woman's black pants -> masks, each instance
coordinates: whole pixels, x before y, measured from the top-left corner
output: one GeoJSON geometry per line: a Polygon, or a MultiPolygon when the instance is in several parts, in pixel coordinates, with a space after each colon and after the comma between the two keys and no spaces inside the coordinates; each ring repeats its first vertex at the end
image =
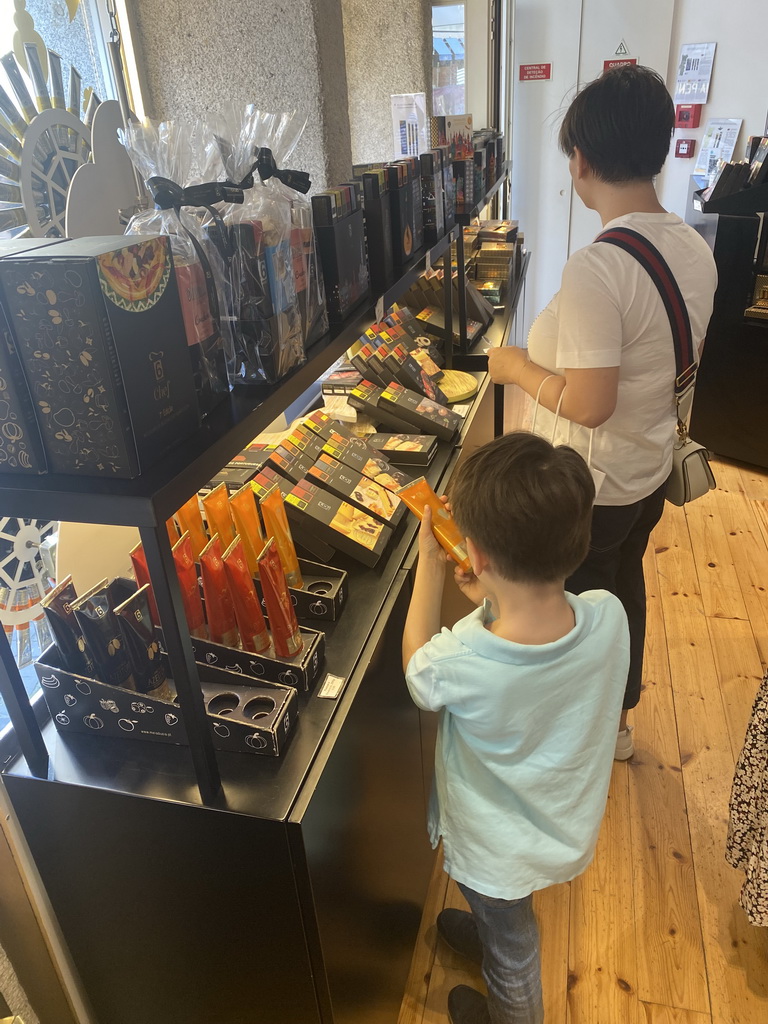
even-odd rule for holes
{"type": "Polygon", "coordinates": [[[630,640],[630,664],[623,706],[627,710],[635,707],[640,699],[646,619],[646,595],[642,564],[649,537],[662,515],[667,482],[647,497],[627,506],[594,506],[590,547],[587,558],[565,583],[565,590],[576,594],[595,589],[606,590],[620,598],[628,617],[630,640]]]}

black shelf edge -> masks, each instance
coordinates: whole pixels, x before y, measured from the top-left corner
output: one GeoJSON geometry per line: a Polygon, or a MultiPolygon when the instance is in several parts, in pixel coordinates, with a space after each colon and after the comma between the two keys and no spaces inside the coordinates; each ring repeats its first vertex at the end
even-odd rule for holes
{"type": "Polygon", "coordinates": [[[768,211],[768,183],[743,189],[737,192],[726,195],[713,201],[705,201],[699,191],[695,194],[698,202],[700,211],[704,213],[715,213],[735,215],[751,215],[768,211]]]}
{"type": "Polygon", "coordinates": [[[482,210],[499,190],[507,179],[512,164],[508,161],[503,164],[499,177],[486,193],[484,197],[468,211],[456,211],[456,220],[458,224],[464,227],[469,226],[474,218],[478,217],[482,210]]]}

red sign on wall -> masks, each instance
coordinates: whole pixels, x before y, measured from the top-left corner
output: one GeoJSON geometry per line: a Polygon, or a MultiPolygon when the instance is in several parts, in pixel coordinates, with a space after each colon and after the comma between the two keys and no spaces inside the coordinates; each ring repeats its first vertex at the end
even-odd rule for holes
{"type": "Polygon", "coordinates": [[[612,58],[603,62],[603,72],[608,71],[612,69],[617,68],[634,65],[638,64],[638,58],[627,57],[625,58],[612,58]]]}
{"type": "Polygon", "coordinates": [[[551,80],[552,74],[552,63],[539,63],[537,64],[521,64],[519,68],[519,81],[546,80],[551,80]]]}

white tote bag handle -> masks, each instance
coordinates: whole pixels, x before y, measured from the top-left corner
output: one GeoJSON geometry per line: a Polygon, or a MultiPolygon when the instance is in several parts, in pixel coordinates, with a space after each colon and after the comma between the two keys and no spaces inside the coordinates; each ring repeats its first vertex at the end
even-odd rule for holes
{"type": "MultiPolygon", "coordinates": [[[[596,498],[607,475],[593,466],[592,459],[594,436],[594,429],[589,428],[589,440],[587,458],[587,465],[592,476],[595,489],[596,498]]],[[[558,375],[550,374],[542,380],[537,391],[531,427],[531,432],[535,433],[536,424],[542,390],[547,381],[558,375]]],[[[556,407],[550,439],[550,443],[554,444],[562,404],[565,391],[565,387],[563,387],[556,407]]],[[[571,421],[568,421],[568,431],[567,444],[571,444],[571,421]]]]}

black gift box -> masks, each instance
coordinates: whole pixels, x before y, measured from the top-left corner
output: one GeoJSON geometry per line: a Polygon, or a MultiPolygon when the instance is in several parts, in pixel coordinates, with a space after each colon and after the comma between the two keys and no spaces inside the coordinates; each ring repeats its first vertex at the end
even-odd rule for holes
{"type": "Polygon", "coordinates": [[[306,480],[298,484],[286,499],[286,508],[292,521],[302,525],[331,546],[348,554],[365,565],[371,567],[375,566],[383,553],[392,534],[390,527],[328,491],[306,480]]]}
{"type": "Polygon", "coordinates": [[[445,212],[443,190],[442,158],[439,151],[433,150],[421,155],[420,159],[421,167],[421,182],[422,206],[424,221],[424,241],[427,246],[433,246],[445,233],[445,212]]]}
{"type": "Polygon", "coordinates": [[[375,294],[383,294],[394,282],[392,223],[392,197],[387,186],[386,174],[383,169],[364,173],[362,177],[364,200],[364,211],[371,285],[375,294]]]}
{"type": "Polygon", "coordinates": [[[382,408],[391,408],[398,414],[427,433],[431,433],[444,440],[452,440],[461,424],[461,417],[451,410],[423,396],[396,383],[383,391],[379,400],[382,408]]]}
{"type": "Polygon", "coordinates": [[[403,158],[402,162],[408,166],[411,186],[414,230],[414,251],[418,252],[424,245],[424,227],[422,199],[421,166],[419,157],[414,156],[403,158]]]}
{"type": "Polygon", "coordinates": [[[199,426],[200,418],[168,237],[119,236],[65,241],[41,250],[0,259],[0,277],[17,349],[36,409],[48,463],[51,472],[133,478],[149,467],[199,426]]]}
{"type": "Polygon", "coordinates": [[[392,239],[393,261],[396,267],[406,264],[417,250],[415,238],[414,207],[414,197],[412,183],[410,179],[408,164],[403,161],[386,165],[387,179],[391,196],[392,239]]]}
{"type": "MultiPolygon", "coordinates": [[[[337,621],[346,602],[348,590],[346,571],[330,566],[305,559],[298,558],[303,582],[302,588],[289,587],[289,593],[298,619],[323,619],[329,621],[337,621]]],[[[253,580],[257,591],[261,597],[261,585],[258,577],[253,580]]],[[[266,612],[266,606],[262,598],[262,604],[266,612]]]]}
{"type": "Polygon", "coordinates": [[[342,322],[357,303],[367,294],[369,287],[369,277],[366,257],[363,214],[362,210],[356,210],[347,216],[326,217],[325,201],[329,198],[327,194],[313,196],[313,212],[315,216],[315,233],[324,275],[329,319],[336,323],[342,322]],[[331,222],[326,224],[322,222],[327,219],[331,222]],[[318,210],[322,211],[318,220],[318,210]]]}
{"type": "Polygon", "coordinates": [[[307,476],[307,482],[317,483],[332,493],[372,516],[395,528],[405,513],[406,507],[396,495],[374,481],[324,453],[310,470],[307,476]]]}
{"type": "MultiPolygon", "coordinates": [[[[61,733],[81,733],[110,738],[137,739],[186,745],[188,740],[178,704],[74,674],[61,667],[61,655],[53,644],[42,654],[35,667],[54,724],[61,733]]],[[[199,665],[199,674],[215,748],[276,756],[280,754],[298,717],[298,701],[295,687],[258,680],[241,672],[234,673],[199,665]],[[228,702],[220,699],[227,694],[231,695],[228,702]]]]}
{"type": "Polygon", "coordinates": [[[387,458],[358,438],[349,439],[334,433],[324,446],[325,453],[393,491],[411,482],[412,478],[402,471],[392,466],[387,458]]]}
{"type": "Polygon", "coordinates": [[[315,461],[315,455],[299,449],[288,438],[270,454],[269,464],[294,484],[304,477],[315,461]]]}
{"type": "Polygon", "coordinates": [[[378,401],[383,391],[381,387],[368,380],[363,380],[349,395],[348,402],[352,407],[368,416],[378,425],[402,433],[418,429],[406,420],[397,416],[392,412],[379,406],[378,401]]]}
{"type": "MultiPolygon", "coordinates": [[[[47,467],[43,443],[30,390],[15,345],[13,333],[7,318],[4,306],[0,306],[0,429],[0,472],[39,474],[46,472],[47,467]]],[[[26,252],[55,244],[52,239],[16,239],[0,241],[0,258],[26,252]]]]}
{"type": "Polygon", "coordinates": [[[370,445],[383,453],[394,465],[417,466],[426,467],[430,465],[437,451],[437,437],[433,435],[425,435],[410,433],[382,433],[368,436],[367,441],[370,445]]]}
{"type": "Polygon", "coordinates": [[[271,646],[266,653],[258,654],[193,637],[192,644],[196,660],[200,665],[289,687],[303,691],[310,690],[320,672],[325,652],[325,634],[319,631],[300,626],[303,645],[301,652],[292,658],[279,658],[271,646]]]}

